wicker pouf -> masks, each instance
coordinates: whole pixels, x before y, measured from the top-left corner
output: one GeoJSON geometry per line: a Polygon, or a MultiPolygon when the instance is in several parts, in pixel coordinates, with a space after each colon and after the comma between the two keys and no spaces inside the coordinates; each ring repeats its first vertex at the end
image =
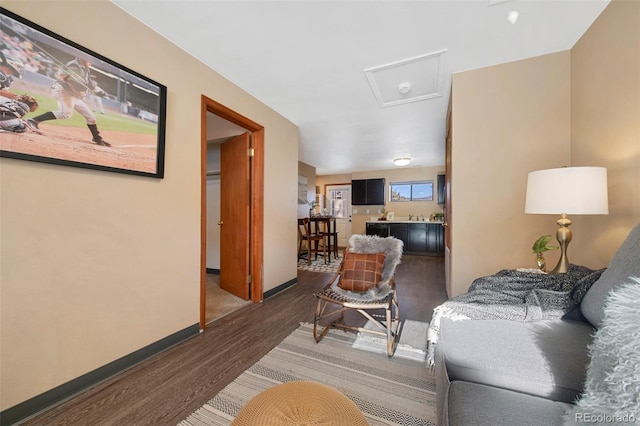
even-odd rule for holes
{"type": "Polygon", "coordinates": [[[328,386],[312,382],[304,382],[300,381],[286,383],[274,386],[262,392],[249,401],[238,414],[231,425],[238,426],[299,425],[338,425],[351,426],[368,425],[364,416],[353,402],[342,393],[328,386]]]}

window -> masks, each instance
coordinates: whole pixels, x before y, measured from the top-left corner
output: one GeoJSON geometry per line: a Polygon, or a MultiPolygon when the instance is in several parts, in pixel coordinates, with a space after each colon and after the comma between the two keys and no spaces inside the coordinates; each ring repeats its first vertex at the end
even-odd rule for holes
{"type": "Polygon", "coordinates": [[[392,202],[409,201],[433,201],[433,181],[409,181],[407,182],[394,182],[390,183],[390,188],[391,200],[392,202]]]}

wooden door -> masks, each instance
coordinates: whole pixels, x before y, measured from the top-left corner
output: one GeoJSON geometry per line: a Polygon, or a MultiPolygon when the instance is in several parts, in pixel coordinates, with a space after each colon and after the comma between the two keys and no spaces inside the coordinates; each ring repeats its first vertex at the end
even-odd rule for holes
{"type": "Polygon", "coordinates": [[[220,288],[233,294],[247,301],[250,295],[248,278],[250,274],[249,256],[250,240],[250,158],[249,154],[250,144],[250,136],[248,132],[224,142],[221,146],[221,158],[220,177],[221,181],[220,202],[220,288]]]}

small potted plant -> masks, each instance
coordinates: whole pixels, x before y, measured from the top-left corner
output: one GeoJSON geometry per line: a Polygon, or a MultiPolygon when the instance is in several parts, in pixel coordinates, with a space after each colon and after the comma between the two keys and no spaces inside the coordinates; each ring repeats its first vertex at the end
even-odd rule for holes
{"type": "Polygon", "coordinates": [[[550,235],[543,235],[535,241],[532,247],[532,251],[536,256],[536,263],[539,269],[546,272],[546,262],[544,258],[543,253],[550,250],[554,250],[560,248],[557,246],[549,246],[548,244],[553,236],[550,235]]]}
{"type": "Polygon", "coordinates": [[[308,201],[309,207],[309,217],[313,217],[314,215],[317,204],[318,203],[314,200],[312,201],[308,201]]]}

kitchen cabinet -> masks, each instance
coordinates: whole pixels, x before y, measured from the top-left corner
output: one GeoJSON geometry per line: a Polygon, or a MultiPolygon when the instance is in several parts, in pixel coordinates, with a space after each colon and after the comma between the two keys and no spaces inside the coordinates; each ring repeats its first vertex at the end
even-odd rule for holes
{"type": "Polygon", "coordinates": [[[403,242],[404,246],[404,250],[407,250],[408,244],[408,229],[407,224],[403,223],[389,223],[389,235],[390,235],[399,239],[403,242]]]}
{"type": "Polygon", "coordinates": [[[366,205],[366,180],[352,180],[351,185],[352,205],[366,205]]]}
{"type": "Polygon", "coordinates": [[[438,253],[444,254],[444,228],[441,223],[435,224],[431,223],[428,225],[427,244],[427,252],[432,250],[438,253]]]}
{"type": "Polygon", "coordinates": [[[385,178],[379,178],[377,179],[368,179],[352,180],[351,195],[352,193],[352,205],[385,205],[385,199],[384,195],[385,187],[385,178]]]}
{"type": "Polygon", "coordinates": [[[381,223],[374,222],[370,223],[366,223],[366,235],[376,235],[381,237],[385,237],[389,236],[389,227],[388,223],[381,223]]]}
{"type": "Polygon", "coordinates": [[[445,203],[445,176],[444,174],[441,174],[437,175],[437,204],[440,205],[444,205],[445,203]]]}
{"type": "Polygon", "coordinates": [[[440,223],[417,223],[408,225],[409,245],[409,251],[422,251],[430,253],[444,253],[444,229],[440,223]]]}
{"type": "Polygon", "coordinates": [[[444,229],[441,223],[425,222],[367,222],[366,227],[366,235],[392,236],[402,240],[404,244],[404,252],[408,254],[431,254],[442,255],[444,252],[444,229]]]}
{"type": "Polygon", "coordinates": [[[409,239],[408,240],[407,251],[427,252],[428,228],[426,223],[417,223],[415,224],[408,224],[408,233],[409,239]]]}

